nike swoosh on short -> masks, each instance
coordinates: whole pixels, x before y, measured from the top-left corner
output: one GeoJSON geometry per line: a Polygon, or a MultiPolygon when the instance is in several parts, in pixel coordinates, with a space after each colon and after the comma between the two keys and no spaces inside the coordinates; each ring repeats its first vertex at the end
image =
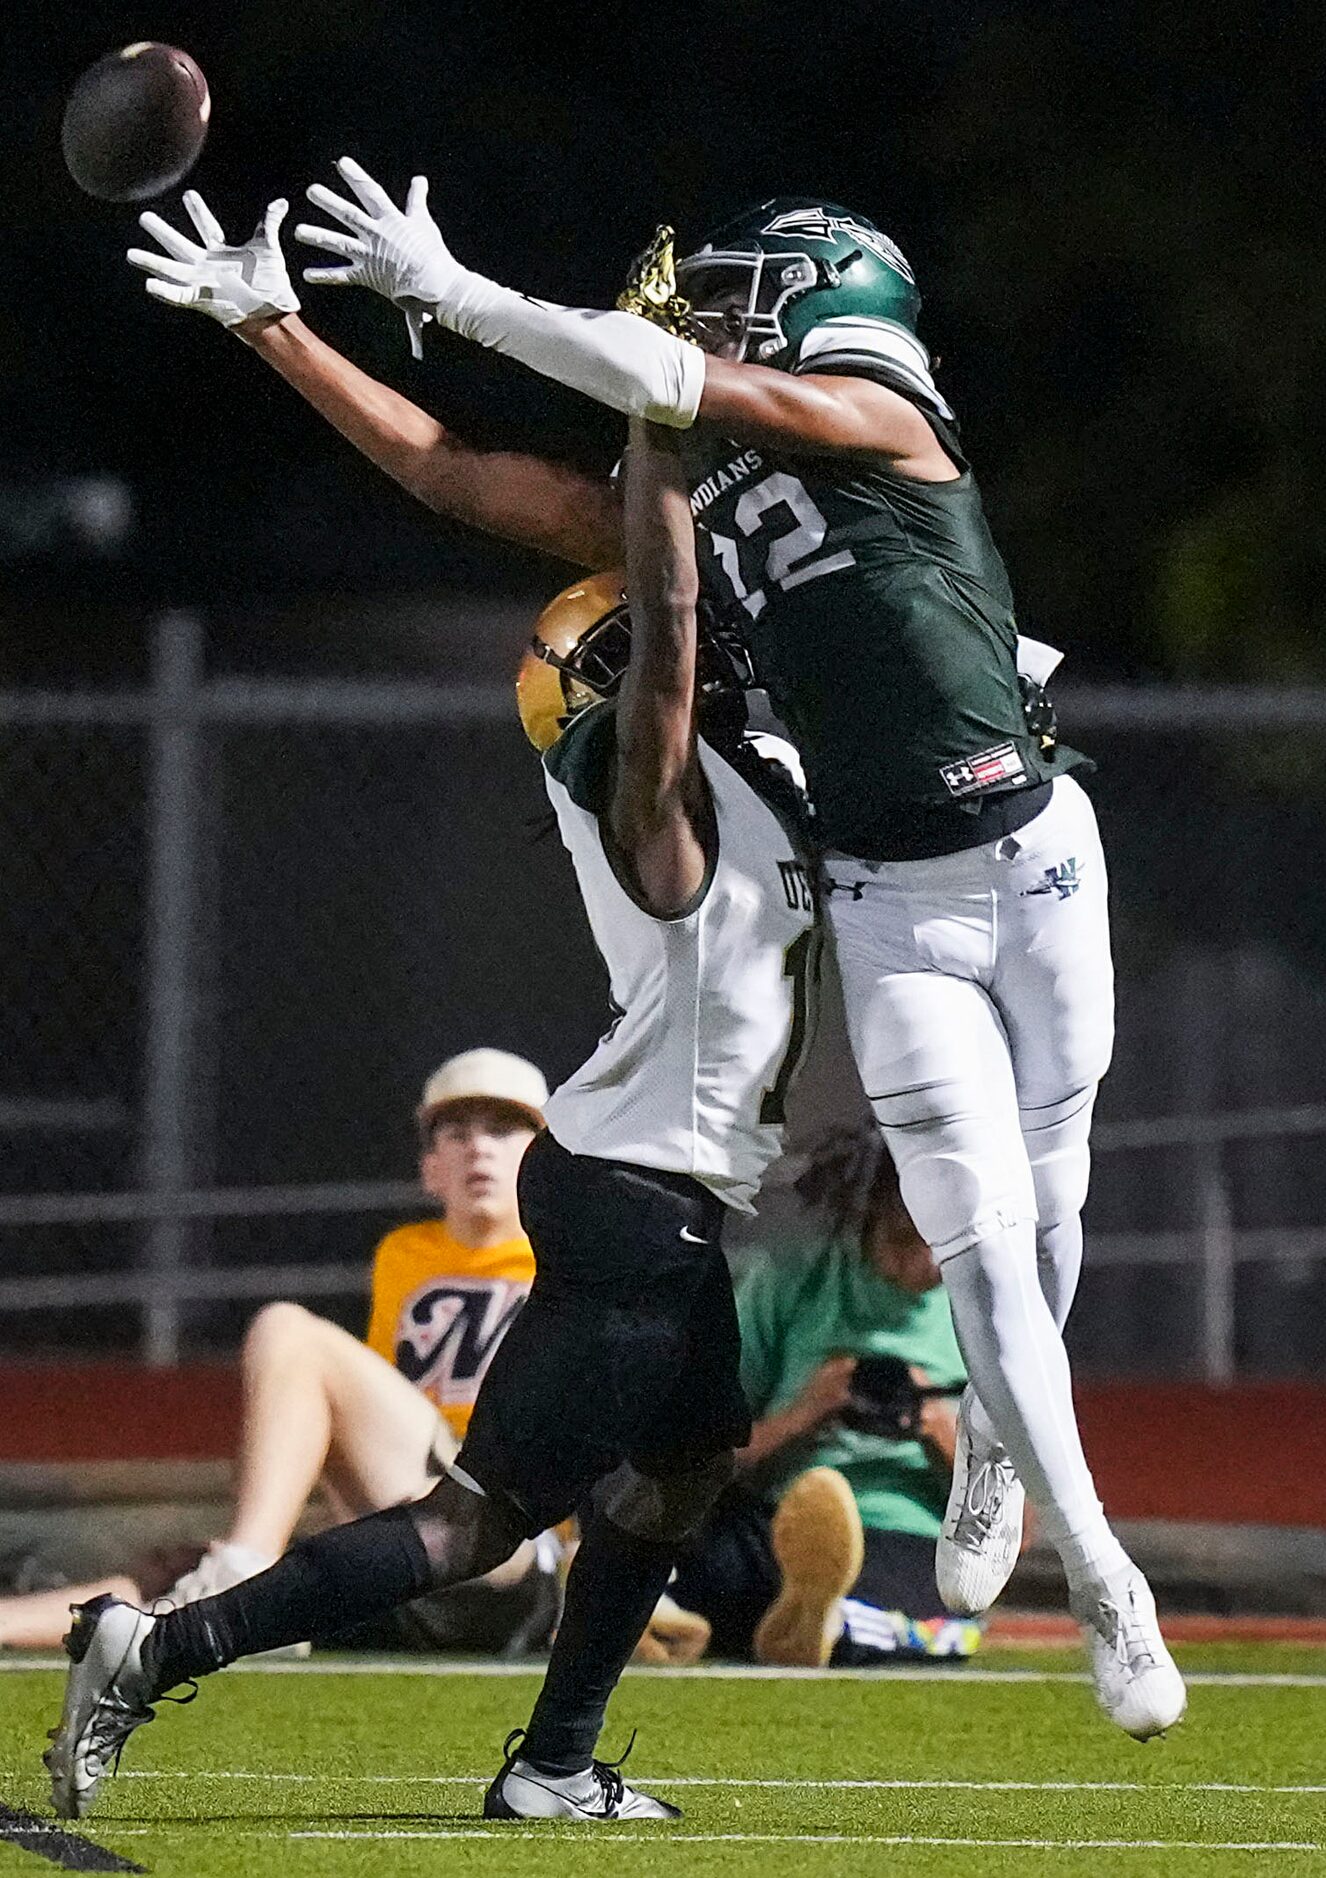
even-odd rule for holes
{"type": "Polygon", "coordinates": [[[684,1242],[699,1245],[707,1245],[711,1243],[705,1238],[697,1236],[691,1233],[688,1228],[684,1227],[680,1230],[680,1237],[684,1242]]]}

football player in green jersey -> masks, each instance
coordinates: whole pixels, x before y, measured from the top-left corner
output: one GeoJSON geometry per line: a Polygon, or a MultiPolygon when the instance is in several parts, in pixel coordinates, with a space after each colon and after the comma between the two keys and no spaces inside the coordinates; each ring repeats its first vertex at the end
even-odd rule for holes
{"type": "MultiPolygon", "coordinates": [[[[374,288],[404,311],[414,347],[430,319],[624,413],[683,431],[702,580],[711,595],[743,609],[756,669],[802,751],[834,892],[831,908],[854,1052],[912,1215],[941,1263],[973,1388],[965,1399],[954,1490],[938,1551],[939,1584],[955,1610],[974,1614],[997,1597],[1016,1556],[1025,1483],[1062,1558],[1103,1708],[1127,1732],[1146,1738],[1179,1719],[1186,1694],[1160,1634],[1150,1591],[1108,1527],[1080,1447],[1061,1332],[1079,1273],[1091,1106],[1112,1047],[1112,997],[1104,866],[1090,805],[1071,774],[1083,761],[1033,731],[1023,707],[1011,592],[953,421],[916,331],[920,295],[901,251],[866,218],[816,199],[773,199],[730,223],[674,268],[665,231],[638,265],[623,309],[566,309],[504,288],[456,262],[431,216],[422,177],[401,208],[353,161],[340,161],[348,198],[315,184],[309,198],[338,225],[296,231],[335,260],[306,279],[374,288]]],[[[620,558],[620,512],[611,488],[533,457],[475,450],[324,345],[303,325],[279,249],[279,215],[270,214],[248,245],[232,249],[198,222],[201,244],[146,216],[168,258],[135,251],[155,297],[220,316],[372,460],[436,510],[598,568],[620,558]]]]}

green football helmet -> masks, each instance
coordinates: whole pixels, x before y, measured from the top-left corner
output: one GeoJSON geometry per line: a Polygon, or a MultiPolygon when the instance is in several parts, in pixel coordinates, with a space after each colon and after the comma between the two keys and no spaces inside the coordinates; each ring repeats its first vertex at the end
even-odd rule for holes
{"type": "Polygon", "coordinates": [[[898,247],[869,220],[835,204],[810,198],[780,197],[768,200],[726,222],[699,249],[676,264],[676,289],[689,305],[691,327],[720,343],[735,344],[735,357],[786,368],[793,367],[811,330],[827,321],[883,323],[906,332],[914,347],[921,301],[910,266],[898,247]]]}

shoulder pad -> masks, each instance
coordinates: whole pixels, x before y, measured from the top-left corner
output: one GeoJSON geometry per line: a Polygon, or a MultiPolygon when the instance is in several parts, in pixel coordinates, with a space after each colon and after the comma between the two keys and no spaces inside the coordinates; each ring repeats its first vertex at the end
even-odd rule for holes
{"type": "Polygon", "coordinates": [[[783,770],[794,785],[804,794],[808,788],[804,769],[800,755],[790,741],[772,732],[763,730],[747,730],[744,739],[760,759],[783,770]]]}
{"type": "Polygon", "coordinates": [[[818,323],[804,336],[790,369],[795,373],[839,370],[879,377],[880,381],[930,408],[951,423],[955,415],[933,382],[928,352],[918,339],[897,323],[859,316],[842,316],[818,323]]]}
{"type": "Polygon", "coordinates": [[[615,730],[615,711],[610,700],[590,706],[573,718],[556,742],[544,753],[542,760],[549,775],[564,787],[576,806],[596,816],[606,809],[616,747],[615,730]]]}

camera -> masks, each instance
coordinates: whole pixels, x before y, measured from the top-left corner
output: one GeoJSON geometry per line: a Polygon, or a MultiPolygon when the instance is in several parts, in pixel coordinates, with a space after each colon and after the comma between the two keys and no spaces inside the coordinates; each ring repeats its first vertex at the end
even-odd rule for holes
{"type": "Polygon", "coordinates": [[[918,1438],[923,1404],[926,1398],[951,1395],[952,1390],[930,1385],[918,1385],[913,1379],[906,1363],[897,1357],[888,1355],[868,1355],[859,1359],[853,1374],[850,1398],[838,1418],[842,1425],[859,1433],[900,1441],[918,1438]]]}

